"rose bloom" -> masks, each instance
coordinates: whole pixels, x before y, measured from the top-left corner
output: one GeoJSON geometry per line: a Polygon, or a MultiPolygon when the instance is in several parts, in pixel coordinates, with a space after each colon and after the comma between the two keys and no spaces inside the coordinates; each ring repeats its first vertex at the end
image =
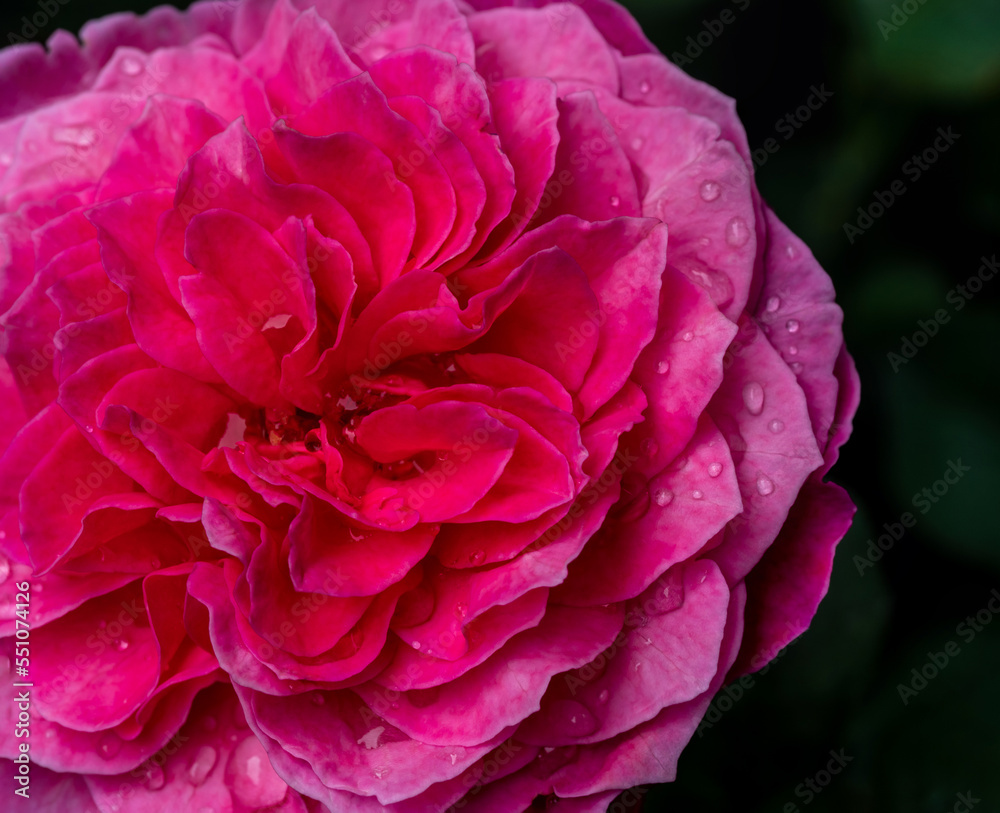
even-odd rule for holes
{"type": "Polygon", "coordinates": [[[849,433],[859,391],[830,282],[809,251],[760,200],[734,102],[672,66],[610,0],[569,3],[421,0],[245,0],[106,17],[82,29],[0,52],[0,349],[0,534],[2,595],[0,737],[5,793],[20,792],[35,811],[519,812],[557,804],[566,813],[604,812],[624,789],[673,780],[678,758],[721,685],[763,665],[807,627],[827,587],[834,550],[854,512],[844,490],[822,481],[849,433]]]}

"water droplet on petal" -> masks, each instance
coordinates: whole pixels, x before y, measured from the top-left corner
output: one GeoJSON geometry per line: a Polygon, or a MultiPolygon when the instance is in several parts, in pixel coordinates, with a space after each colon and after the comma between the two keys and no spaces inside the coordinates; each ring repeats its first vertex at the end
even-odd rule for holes
{"type": "Polygon", "coordinates": [[[421,648],[421,642],[416,640],[411,642],[411,645],[413,649],[418,650],[421,648]]]}
{"type": "Polygon", "coordinates": [[[688,342],[692,341],[694,337],[694,332],[688,331],[682,335],[682,339],[684,342],[688,342]]]}
{"type": "Polygon", "coordinates": [[[477,565],[483,562],[485,558],[485,551],[481,550],[477,550],[469,555],[469,562],[474,565],[477,565]]]}
{"type": "Polygon", "coordinates": [[[789,366],[793,373],[797,375],[801,374],[804,368],[802,364],[798,362],[792,362],[789,366]]]}
{"type": "Polygon", "coordinates": [[[645,438],[640,445],[640,449],[645,456],[649,457],[655,457],[659,450],[658,443],[652,438],[645,438]]]}
{"type": "Polygon", "coordinates": [[[610,200],[610,204],[614,209],[620,206],[621,201],[619,196],[611,196],[610,200]]]}
{"type": "Polygon", "coordinates": [[[112,647],[116,650],[120,652],[124,651],[129,647],[129,643],[123,639],[114,639],[112,642],[112,647]]]}
{"type": "Polygon", "coordinates": [[[142,72],[143,68],[142,64],[137,60],[131,57],[125,57],[122,61],[120,65],[122,72],[129,76],[135,76],[142,72]]]}
{"type": "Polygon", "coordinates": [[[794,345],[790,345],[787,349],[788,355],[793,356],[798,355],[798,348],[794,345]]]}
{"type": "Polygon", "coordinates": [[[122,742],[120,736],[110,731],[97,742],[97,753],[101,755],[104,759],[112,759],[118,755],[118,752],[122,750],[122,742]]]}
{"type": "Polygon", "coordinates": [[[452,765],[455,765],[457,760],[457,754],[455,753],[450,753],[449,756],[452,765]]]}
{"type": "Polygon", "coordinates": [[[146,786],[149,790],[154,791],[160,790],[164,787],[166,780],[163,770],[159,766],[151,765],[146,769],[144,778],[146,786]]]}
{"type": "Polygon", "coordinates": [[[728,222],[725,232],[725,238],[728,245],[735,248],[741,247],[747,243],[750,237],[750,233],[746,223],[741,217],[735,217],[728,222]]]}
{"type": "Polygon", "coordinates": [[[660,375],[665,375],[669,372],[670,366],[669,362],[665,361],[660,361],[657,366],[657,373],[660,375]]]}
{"type": "Polygon", "coordinates": [[[786,328],[788,332],[793,334],[798,332],[800,328],[800,321],[793,319],[791,319],[786,322],[786,328]]]}
{"type": "Polygon", "coordinates": [[[754,415],[758,415],[762,412],[764,400],[764,393],[763,388],[758,382],[748,382],[743,389],[743,397],[744,403],[748,411],[754,415]]]}
{"type": "Polygon", "coordinates": [[[721,474],[723,467],[721,463],[717,462],[714,462],[708,466],[708,472],[709,476],[714,478],[719,476],[721,474]]]}
{"type": "Polygon", "coordinates": [[[777,434],[784,430],[784,423],[778,419],[773,419],[769,424],[768,428],[772,433],[777,434]]]}
{"type": "Polygon", "coordinates": [[[700,187],[700,195],[703,200],[707,202],[712,202],[718,199],[721,193],[721,186],[716,182],[707,180],[702,183],[700,187]]]}
{"type": "Polygon", "coordinates": [[[796,248],[792,244],[788,244],[785,248],[785,253],[788,259],[794,259],[798,257],[798,252],[796,248]]]}
{"type": "Polygon", "coordinates": [[[159,570],[161,563],[159,559],[154,557],[150,561],[151,568],[154,570],[159,570]]]}
{"type": "Polygon", "coordinates": [[[769,479],[766,475],[761,474],[757,476],[756,486],[758,493],[762,496],[767,496],[773,493],[775,487],[773,481],[769,479]]]}
{"type": "Polygon", "coordinates": [[[654,492],[653,496],[655,502],[658,506],[663,507],[670,504],[673,499],[673,494],[670,490],[663,488],[657,488],[654,492]]]}
{"type": "Polygon", "coordinates": [[[647,81],[643,80],[640,84],[639,89],[642,94],[648,94],[651,89],[651,84],[647,81]]]}
{"type": "Polygon", "coordinates": [[[217,753],[216,749],[207,745],[199,747],[194,759],[189,766],[188,771],[188,778],[191,783],[196,786],[203,784],[214,767],[217,760],[217,753]]]}
{"type": "Polygon", "coordinates": [[[321,706],[325,704],[325,699],[324,695],[320,692],[314,692],[311,697],[311,702],[317,706],[321,706]]]}
{"type": "Polygon", "coordinates": [[[635,137],[631,142],[631,146],[634,151],[639,151],[642,147],[644,143],[643,139],[639,137],[635,137]]]}
{"type": "Polygon", "coordinates": [[[603,704],[607,702],[609,698],[609,691],[606,689],[602,689],[598,696],[598,701],[603,704]]]}
{"type": "Polygon", "coordinates": [[[230,756],[226,772],[226,784],[239,801],[248,808],[255,810],[280,804],[287,794],[288,786],[275,772],[271,765],[264,748],[254,735],[246,737],[234,750],[230,756]]]}
{"type": "Polygon", "coordinates": [[[766,311],[769,313],[773,313],[777,311],[780,307],[781,303],[780,298],[776,296],[772,296],[767,300],[766,305],[766,311]]]}
{"type": "Polygon", "coordinates": [[[86,428],[85,426],[86,432],[91,434],[94,432],[94,428],[90,426],[87,426],[86,428]]]}
{"type": "Polygon", "coordinates": [[[693,499],[698,500],[702,499],[704,495],[703,496],[703,492],[699,490],[694,490],[692,494],[693,499]]]}
{"type": "Polygon", "coordinates": [[[385,766],[380,766],[373,769],[374,776],[378,779],[382,779],[390,773],[390,769],[385,766]]]}
{"type": "Polygon", "coordinates": [[[0,583],[5,582],[9,576],[10,572],[10,564],[8,559],[2,554],[0,554],[0,583]]]}

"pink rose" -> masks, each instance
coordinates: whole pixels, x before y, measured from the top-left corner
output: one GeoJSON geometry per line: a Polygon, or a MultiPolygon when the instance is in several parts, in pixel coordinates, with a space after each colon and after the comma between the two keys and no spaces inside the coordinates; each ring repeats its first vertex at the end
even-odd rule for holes
{"type": "Polygon", "coordinates": [[[490,0],[246,0],[108,17],[84,27],[81,46],[68,34],[0,52],[1,388],[0,528],[4,696],[0,701],[0,755],[40,810],[115,811],[519,812],[556,797],[566,813],[602,812],[622,789],[673,779],[678,756],[726,677],[759,668],[807,626],[827,586],[833,553],[854,512],[844,491],[823,481],[849,431],[859,391],[828,276],[756,194],[745,136],[729,99],[687,76],[654,51],[630,16],[608,0],[493,8],[490,0]]]}

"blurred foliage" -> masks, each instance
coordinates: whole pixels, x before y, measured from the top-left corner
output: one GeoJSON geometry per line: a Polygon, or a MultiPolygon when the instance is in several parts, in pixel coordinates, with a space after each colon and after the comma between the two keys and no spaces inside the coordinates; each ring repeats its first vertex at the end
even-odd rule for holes
{"type": "MultiPolygon", "coordinates": [[[[831,275],[846,313],[845,333],[863,380],[863,399],[855,433],[831,477],[848,488],[860,511],[837,555],[831,586],[811,628],[704,737],[695,737],[681,759],[678,782],[651,789],[645,810],[702,813],[809,811],[940,813],[954,809],[962,792],[980,799],[975,813],[1000,812],[1000,617],[967,643],[956,630],[966,617],[983,610],[1000,581],[1000,426],[996,420],[1000,401],[1000,276],[957,309],[947,297],[1000,248],[1000,1],[990,0],[625,0],[651,39],[669,56],[679,52],[727,8],[736,16],[684,69],[735,97],[753,149],[775,135],[777,121],[806,101],[812,85],[824,84],[835,95],[758,170],[758,185],[779,216],[806,240],[831,275]],[[961,647],[958,655],[905,706],[897,689],[950,641],[961,647]],[[854,559],[907,510],[918,522],[861,576],[854,559]],[[912,499],[958,459],[972,469],[924,514],[916,512],[912,499]],[[897,179],[907,190],[851,244],[843,229],[897,179]],[[894,369],[889,357],[942,307],[951,317],[912,359],[894,369]],[[960,138],[916,181],[903,167],[950,127],[960,138]],[[840,748],[853,759],[807,804],[807,786],[840,748]]],[[[70,0],[34,39],[45,39],[57,26],[76,31],[87,19],[122,9],[148,10],[149,0],[70,0]]],[[[6,31],[17,32],[38,3],[5,3],[6,31]]]]}

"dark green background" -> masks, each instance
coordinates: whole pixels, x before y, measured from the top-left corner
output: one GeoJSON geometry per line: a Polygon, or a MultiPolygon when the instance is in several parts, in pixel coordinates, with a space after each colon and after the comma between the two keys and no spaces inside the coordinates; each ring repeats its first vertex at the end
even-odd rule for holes
{"type": "MultiPolygon", "coordinates": [[[[753,149],[774,137],[781,148],[757,169],[759,188],[778,214],[810,245],[833,279],[846,314],[845,332],[863,381],[863,399],[854,435],[832,477],[847,487],[860,508],[854,527],[840,546],[830,591],[812,627],[681,758],[678,782],[649,790],[646,810],[780,812],[790,803],[809,813],[830,811],[936,813],[954,810],[960,792],[978,797],[977,813],[1000,811],[1000,617],[968,641],[955,628],[985,606],[1000,583],[1000,319],[1000,276],[984,286],[958,313],[948,295],[1000,249],[1000,0],[910,0],[896,5],[918,10],[895,31],[879,28],[879,19],[892,22],[893,4],[882,0],[631,0],[627,3],[653,41],[668,55],[679,53],[727,8],[736,16],[684,69],[735,97],[753,149]],[[909,510],[919,521],[861,576],[851,557],[864,554],[869,541],[909,510]],[[905,707],[896,688],[952,640],[961,650],[905,707]],[[851,245],[843,228],[898,179],[908,190],[851,245]],[[915,357],[894,371],[888,356],[941,308],[951,318],[915,357]],[[910,501],[957,460],[972,469],[923,516],[910,501]],[[812,85],[824,85],[834,96],[788,139],[775,125],[807,100],[812,85]],[[916,182],[902,171],[906,161],[932,145],[941,126],[960,137],[916,182]],[[795,790],[842,749],[852,760],[810,804],[795,790]]],[[[69,0],[36,39],[61,26],[75,32],[86,19],[122,9],[146,10],[152,2],[69,0]]],[[[5,4],[3,42],[21,14],[39,10],[36,3],[5,4]]]]}

